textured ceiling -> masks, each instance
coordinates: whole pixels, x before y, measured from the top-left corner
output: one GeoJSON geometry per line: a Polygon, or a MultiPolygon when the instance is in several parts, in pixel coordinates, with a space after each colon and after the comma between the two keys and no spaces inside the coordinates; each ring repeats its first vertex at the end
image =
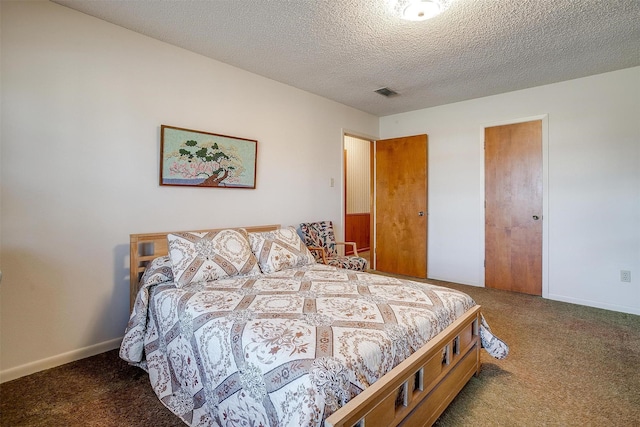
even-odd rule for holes
{"type": "Polygon", "coordinates": [[[225,0],[196,1],[124,0],[97,1],[79,0],[54,0],[60,4],[146,35],[379,116],[403,112],[532,87],[640,65],[640,0],[452,0],[450,8],[438,17],[422,22],[404,21],[388,13],[388,0],[225,0]],[[387,99],[373,91],[386,86],[400,94],[387,99]]]}

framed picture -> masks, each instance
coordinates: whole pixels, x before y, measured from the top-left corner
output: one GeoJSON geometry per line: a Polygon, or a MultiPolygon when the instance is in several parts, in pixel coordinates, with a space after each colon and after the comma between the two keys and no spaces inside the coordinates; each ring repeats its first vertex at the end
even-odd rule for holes
{"type": "Polygon", "coordinates": [[[161,136],[160,185],[256,189],[256,181],[257,141],[212,133],[161,125],[161,136]]]}

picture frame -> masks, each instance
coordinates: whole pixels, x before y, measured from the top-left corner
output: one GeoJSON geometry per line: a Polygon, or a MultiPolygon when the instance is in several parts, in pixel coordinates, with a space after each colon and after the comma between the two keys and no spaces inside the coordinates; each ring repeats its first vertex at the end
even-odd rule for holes
{"type": "Polygon", "coordinates": [[[160,186],[178,186],[256,189],[256,174],[258,141],[254,140],[183,128],[165,125],[161,125],[160,168],[160,186]]]}

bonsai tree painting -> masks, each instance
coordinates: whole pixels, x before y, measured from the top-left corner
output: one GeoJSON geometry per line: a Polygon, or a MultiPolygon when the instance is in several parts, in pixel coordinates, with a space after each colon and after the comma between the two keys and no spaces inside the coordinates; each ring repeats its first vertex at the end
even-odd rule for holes
{"type": "Polygon", "coordinates": [[[206,132],[163,125],[161,127],[160,185],[255,189],[257,150],[258,141],[206,132]]]}
{"type": "Polygon", "coordinates": [[[227,146],[211,141],[207,142],[199,142],[195,140],[187,140],[181,144],[178,150],[166,154],[166,160],[175,159],[170,165],[169,170],[173,176],[180,176],[187,179],[203,179],[199,186],[220,187],[238,183],[241,175],[246,171],[236,147],[231,145],[227,146]]]}

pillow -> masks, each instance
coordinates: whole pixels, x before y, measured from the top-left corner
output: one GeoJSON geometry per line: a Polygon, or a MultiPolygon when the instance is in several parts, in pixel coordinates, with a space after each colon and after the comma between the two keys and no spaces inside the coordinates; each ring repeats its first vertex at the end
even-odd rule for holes
{"type": "Polygon", "coordinates": [[[260,273],[257,261],[251,250],[248,239],[247,232],[243,229],[225,229],[206,233],[186,232],[174,234],[168,234],[169,254],[176,286],[180,287],[193,282],[208,281],[235,276],[240,276],[260,273]]]}
{"type": "Polygon", "coordinates": [[[273,273],[287,268],[298,267],[310,264],[315,264],[315,259],[309,250],[299,237],[294,227],[288,227],[273,231],[256,233],[249,233],[249,240],[251,245],[251,249],[258,260],[258,263],[263,273],[273,273]]]}
{"type": "Polygon", "coordinates": [[[154,259],[147,265],[140,281],[141,286],[157,284],[174,281],[174,277],[171,266],[171,262],[168,256],[163,256],[154,259]]]}

